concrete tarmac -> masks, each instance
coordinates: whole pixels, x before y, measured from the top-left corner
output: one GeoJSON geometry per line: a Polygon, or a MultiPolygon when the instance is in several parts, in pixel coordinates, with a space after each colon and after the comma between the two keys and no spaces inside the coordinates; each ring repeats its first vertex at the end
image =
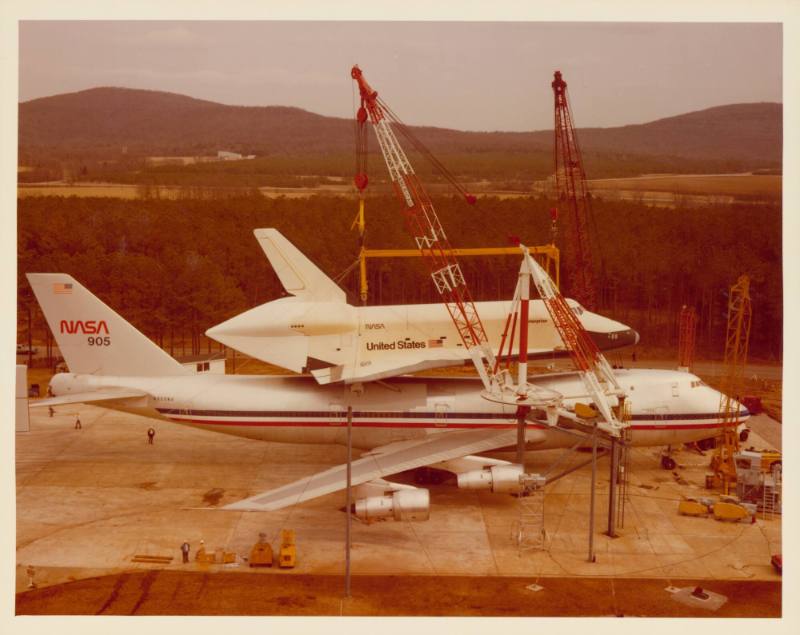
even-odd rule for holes
{"type": "MultiPolygon", "coordinates": [[[[60,407],[51,419],[45,409],[31,409],[31,432],[16,434],[17,554],[17,592],[28,589],[27,566],[34,565],[34,581],[38,588],[89,577],[152,569],[202,573],[222,571],[261,575],[275,571],[251,569],[244,560],[262,531],[275,548],[283,527],[297,531],[298,565],[279,574],[337,575],[343,573],[345,520],[343,491],[276,512],[247,513],[221,511],[215,508],[343,462],[346,449],[334,446],[274,444],[238,438],[79,404],[60,407]],[[202,539],[208,551],[220,548],[238,554],[235,564],[196,564],[193,556],[202,539]],[[182,565],[180,547],[185,540],[191,544],[192,562],[182,565]],[[134,563],[137,556],[164,557],[164,564],[134,563]],[[157,430],[153,446],[148,444],[146,431],[151,425],[157,430]],[[73,428],[77,414],[83,423],[80,431],[73,428]]],[[[502,576],[531,578],[620,578],[661,579],[666,587],[676,580],[731,581],[780,581],[770,564],[770,555],[781,552],[781,516],[746,524],[680,516],[676,510],[682,496],[707,496],[704,483],[710,455],[684,449],[673,454],[679,466],[671,473],[660,468],[658,447],[632,450],[624,525],[616,539],[603,534],[607,522],[608,460],[600,460],[594,538],[597,562],[588,563],[589,467],[584,467],[546,487],[544,549],[520,551],[513,538],[519,518],[519,504],[513,496],[458,490],[451,480],[431,487],[431,518],[426,523],[353,522],[352,570],[355,575],[502,576]]],[[[545,472],[562,455],[558,450],[534,454],[528,471],[545,472]]],[[[770,444],[753,434],[747,443],[766,448],[770,444]]],[[[568,465],[589,457],[578,452],[563,461],[568,465]]]]}

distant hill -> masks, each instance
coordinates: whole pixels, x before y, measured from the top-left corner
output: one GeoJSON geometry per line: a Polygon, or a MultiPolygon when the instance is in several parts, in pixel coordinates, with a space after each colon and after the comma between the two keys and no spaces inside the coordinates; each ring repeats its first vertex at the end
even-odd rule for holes
{"type": "MultiPolygon", "coordinates": [[[[353,125],[350,119],[321,116],[295,107],[246,107],[225,105],[165,92],[109,87],[104,87],[32,100],[19,104],[19,146],[21,163],[58,159],[97,160],[119,158],[124,147],[128,156],[213,154],[222,149],[263,156],[344,155],[353,152],[353,125]]],[[[626,158],[656,156],[710,162],[709,169],[724,165],[740,169],[779,168],[782,154],[782,105],[771,102],[722,106],[643,124],[611,128],[578,129],[579,141],[590,163],[593,154],[626,158]]],[[[415,134],[434,152],[444,154],[521,153],[540,155],[543,162],[552,149],[552,131],[520,132],[469,132],[431,127],[414,127],[415,134]]]]}

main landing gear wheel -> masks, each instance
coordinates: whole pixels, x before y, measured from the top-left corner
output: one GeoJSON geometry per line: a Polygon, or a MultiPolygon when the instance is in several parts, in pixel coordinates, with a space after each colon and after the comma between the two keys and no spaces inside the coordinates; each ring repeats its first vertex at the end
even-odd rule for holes
{"type": "Polygon", "coordinates": [[[663,455],[661,458],[661,465],[663,469],[668,470],[674,470],[677,465],[676,461],[671,457],[667,455],[663,455]]]}
{"type": "Polygon", "coordinates": [[[746,428],[742,430],[741,430],[739,434],[739,438],[741,442],[746,442],[749,436],[750,430],[746,428]]]}

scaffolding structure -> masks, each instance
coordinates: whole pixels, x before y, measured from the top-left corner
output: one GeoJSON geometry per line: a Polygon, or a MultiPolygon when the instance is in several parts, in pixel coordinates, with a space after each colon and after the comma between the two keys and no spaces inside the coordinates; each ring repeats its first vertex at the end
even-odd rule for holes
{"type": "Polygon", "coordinates": [[[778,465],[773,467],[772,471],[764,476],[763,485],[763,491],[760,509],[763,519],[773,520],[776,514],[781,513],[782,465],[778,465]]]}
{"type": "Polygon", "coordinates": [[[520,487],[521,491],[518,497],[518,520],[515,537],[519,556],[525,551],[546,549],[545,514],[545,490],[546,478],[537,474],[533,475],[525,474],[521,478],[520,487]]]}

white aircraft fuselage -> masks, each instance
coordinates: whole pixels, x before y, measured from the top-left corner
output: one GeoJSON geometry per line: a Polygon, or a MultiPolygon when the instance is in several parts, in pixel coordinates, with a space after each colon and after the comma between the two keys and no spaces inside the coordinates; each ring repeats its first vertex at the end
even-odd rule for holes
{"type": "MultiPolygon", "coordinates": [[[[201,429],[265,441],[293,443],[345,444],[348,408],[352,408],[352,445],[366,452],[351,464],[353,485],[361,488],[355,504],[357,517],[368,519],[390,515],[397,519],[425,520],[429,515],[430,497],[426,490],[386,481],[384,477],[417,467],[432,467],[456,473],[458,487],[506,492],[519,489],[523,467],[502,457],[516,441],[517,407],[486,400],[481,396],[483,385],[478,379],[401,376],[377,382],[353,382],[361,365],[339,365],[340,375],[283,377],[191,373],[68,274],[28,274],[31,286],[71,372],[54,375],[50,383],[51,397],[31,404],[40,407],[84,403],[165,420],[201,429]]],[[[659,370],[618,370],[615,374],[631,414],[626,440],[634,446],[663,446],[718,436],[722,422],[718,412],[721,395],[690,373],[659,370]]],[[[527,451],[575,446],[588,440],[574,431],[576,402],[590,403],[584,382],[576,372],[533,376],[530,382],[560,397],[558,410],[528,412],[527,451]]],[[[346,466],[337,466],[231,504],[226,509],[265,511],[280,509],[346,488],[346,466]]],[[[287,290],[317,289],[315,302],[324,303],[341,297],[342,292],[310,269],[302,280],[286,261],[279,268],[287,290]]],[[[409,348],[399,344],[415,338],[394,339],[399,348],[376,352],[375,361],[385,362],[382,372],[398,373],[403,367],[435,362],[438,355],[405,360],[386,354],[409,348]]],[[[286,340],[285,352],[298,351],[305,358],[303,346],[318,337],[342,337],[315,329],[300,335],[255,336],[264,343],[286,340]]],[[[328,324],[353,325],[337,313],[319,317],[312,310],[288,328],[305,329],[318,317],[328,324]]],[[[343,301],[335,302],[345,315],[351,310],[343,301]]],[[[740,405],[740,420],[750,415],[740,405]]],[[[298,305],[309,301],[294,295],[298,305]]],[[[409,312],[410,308],[382,309],[409,312]]]]}
{"type": "MultiPolygon", "coordinates": [[[[56,374],[49,385],[53,395],[58,397],[107,389],[130,389],[146,395],[97,405],[212,431],[259,440],[290,443],[345,444],[347,405],[353,408],[352,442],[355,448],[367,449],[458,429],[512,428],[516,426],[516,408],[481,399],[478,379],[405,377],[365,385],[360,393],[341,385],[319,386],[313,378],[206,374],[163,377],[133,377],[56,374]]],[[[630,444],[637,446],[661,446],[695,441],[717,435],[721,423],[719,412],[720,394],[690,373],[665,370],[617,370],[616,376],[626,392],[631,413],[630,444]]],[[[562,393],[567,409],[586,398],[582,382],[574,372],[535,377],[536,384],[562,393]]],[[[529,447],[536,450],[569,447],[576,443],[574,434],[547,426],[529,416],[529,429],[544,431],[546,438],[529,447]]],[[[742,420],[750,414],[740,406],[742,420]]]]}

